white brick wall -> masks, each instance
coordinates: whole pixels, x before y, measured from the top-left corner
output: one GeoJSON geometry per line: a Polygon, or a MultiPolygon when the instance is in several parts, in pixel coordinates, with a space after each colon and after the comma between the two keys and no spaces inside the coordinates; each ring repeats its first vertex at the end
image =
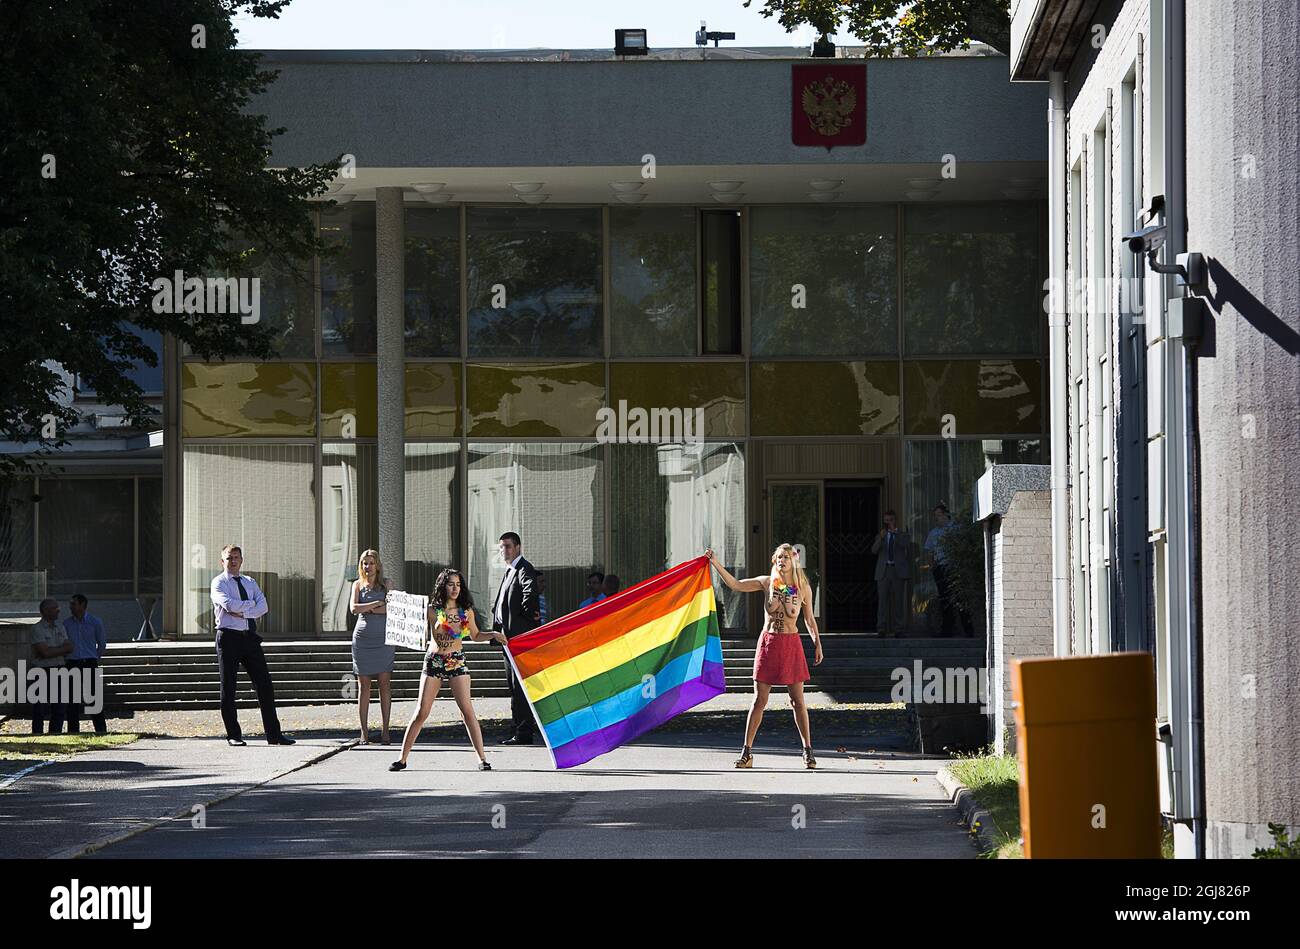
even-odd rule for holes
{"type": "Polygon", "coordinates": [[[991,567],[993,614],[990,618],[989,696],[993,709],[995,751],[1001,754],[1014,752],[1014,717],[1011,705],[1010,662],[1016,659],[1053,655],[1052,610],[1050,491],[1021,491],[1015,495],[993,538],[991,567]]]}

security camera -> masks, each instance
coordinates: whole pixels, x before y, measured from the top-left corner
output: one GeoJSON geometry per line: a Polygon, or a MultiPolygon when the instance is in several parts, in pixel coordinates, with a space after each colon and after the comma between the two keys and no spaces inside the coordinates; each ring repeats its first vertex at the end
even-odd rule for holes
{"type": "Polygon", "coordinates": [[[1159,250],[1165,242],[1167,233],[1167,225],[1150,225],[1139,230],[1124,235],[1123,239],[1133,254],[1152,254],[1159,250]]]}

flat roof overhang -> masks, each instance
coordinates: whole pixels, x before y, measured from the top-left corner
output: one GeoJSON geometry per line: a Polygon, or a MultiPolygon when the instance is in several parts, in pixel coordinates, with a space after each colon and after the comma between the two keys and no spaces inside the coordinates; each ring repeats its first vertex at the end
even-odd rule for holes
{"type": "Polygon", "coordinates": [[[1094,22],[1094,17],[1101,0],[1015,0],[1011,9],[1011,27],[1010,74],[1012,80],[1022,82],[1046,81],[1052,71],[1067,69],[1094,22]]]}
{"type": "Polygon", "coordinates": [[[956,177],[943,178],[940,163],[876,164],[659,166],[653,179],[642,178],[640,165],[540,167],[358,168],[355,178],[339,179],[340,193],[362,201],[373,200],[378,187],[401,187],[407,191],[406,201],[413,206],[445,206],[465,203],[527,206],[511,184],[541,183],[539,193],[549,195],[543,206],[568,204],[626,206],[686,205],[843,204],[890,202],[966,202],[1046,199],[1046,164],[1039,161],[958,163],[956,177]],[[631,193],[644,197],[624,202],[614,184],[640,184],[631,193]],[[414,187],[440,184],[434,202],[427,202],[414,187]],[[713,183],[740,184],[729,191],[718,191],[713,183]],[[830,200],[812,197],[828,192],[840,195],[830,200]]]}
{"type": "Polygon", "coordinates": [[[498,169],[631,167],[654,154],[661,182],[668,168],[712,167],[714,177],[735,166],[803,166],[805,178],[824,176],[826,166],[843,166],[843,175],[854,177],[867,166],[940,165],[947,154],[955,157],[960,175],[977,164],[1046,161],[1039,92],[1008,81],[1006,60],[1000,56],[836,60],[582,61],[572,62],[340,61],[285,54],[264,63],[280,75],[249,107],[267,117],[268,127],[286,129],[273,143],[270,166],[304,166],[352,154],[359,169],[498,169]],[[791,137],[797,107],[791,66],[864,66],[866,71],[865,144],[827,149],[795,146],[791,137]]]}

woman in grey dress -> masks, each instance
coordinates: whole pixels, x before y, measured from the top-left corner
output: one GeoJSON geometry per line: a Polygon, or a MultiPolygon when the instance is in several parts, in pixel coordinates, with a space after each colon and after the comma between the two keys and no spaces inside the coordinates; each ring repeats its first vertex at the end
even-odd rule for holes
{"type": "Polygon", "coordinates": [[[358,678],[358,706],[362,744],[369,744],[368,717],[372,679],[378,678],[382,720],[382,744],[390,744],[391,677],[395,660],[395,648],[385,644],[387,582],[383,574],[382,563],[376,550],[368,549],[361,554],[358,564],[358,578],[352,585],[350,609],[358,618],[353,634],[352,645],[353,670],[358,678]]]}

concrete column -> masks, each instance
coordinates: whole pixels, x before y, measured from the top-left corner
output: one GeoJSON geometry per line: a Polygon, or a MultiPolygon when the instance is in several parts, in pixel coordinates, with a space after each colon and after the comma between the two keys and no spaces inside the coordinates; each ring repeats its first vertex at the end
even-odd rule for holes
{"type": "Polygon", "coordinates": [[[163,544],[162,557],[163,585],[159,624],[156,628],[162,638],[181,639],[182,600],[186,589],[184,571],[188,570],[191,554],[182,548],[183,538],[183,456],[181,446],[181,353],[179,343],[172,335],[164,335],[162,358],[164,384],[161,417],[163,436],[163,544]]]}
{"type": "Polygon", "coordinates": [[[404,210],[403,189],[399,187],[376,188],[377,390],[377,441],[378,547],[387,576],[396,589],[405,589],[404,492],[404,210]]]}

